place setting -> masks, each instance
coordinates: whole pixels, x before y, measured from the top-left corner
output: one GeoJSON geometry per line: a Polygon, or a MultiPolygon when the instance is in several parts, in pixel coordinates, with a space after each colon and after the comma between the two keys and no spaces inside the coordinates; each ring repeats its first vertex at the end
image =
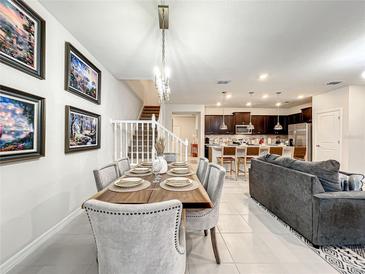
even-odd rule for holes
{"type": "Polygon", "coordinates": [[[196,181],[185,177],[171,177],[166,179],[160,183],[160,187],[166,190],[173,191],[191,191],[198,188],[200,183],[196,181]]]}
{"type": "Polygon", "coordinates": [[[151,184],[150,182],[143,179],[139,177],[121,177],[113,182],[108,188],[110,190],[116,192],[133,192],[142,190],[148,188],[151,184]]]}
{"type": "Polygon", "coordinates": [[[172,168],[180,168],[185,167],[185,168],[189,167],[189,164],[185,161],[178,161],[171,163],[169,166],[172,168]]]}
{"type": "Polygon", "coordinates": [[[187,167],[172,167],[167,173],[168,175],[173,176],[192,176],[194,173],[187,167]]]}
{"type": "Polygon", "coordinates": [[[152,174],[151,169],[150,167],[142,166],[138,167],[136,167],[130,170],[125,172],[125,175],[132,176],[142,177],[151,175],[152,174]]]}

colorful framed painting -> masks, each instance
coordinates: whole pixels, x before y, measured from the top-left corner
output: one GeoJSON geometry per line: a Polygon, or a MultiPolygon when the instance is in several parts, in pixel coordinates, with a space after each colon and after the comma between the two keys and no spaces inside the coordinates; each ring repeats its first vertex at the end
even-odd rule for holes
{"type": "Polygon", "coordinates": [[[0,162],[4,162],[18,160],[41,157],[45,155],[45,99],[40,97],[17,90],[4,86],[0,85],[0,162]]]}
{"type": "Polygon", "coordinates": [[[65,42],[65,90],[66,90],[84,98],[98,104],[102,103],[101,102],[101,71],[94,65],[90,61],[68,42],[65,42]]]}
{"type": "Polygon", "coordinates": [[[45,21],[27,5],[22,0],[0,0],[0,61],[8,65],[40,79],[45,79],[45,21]]]}
{"type": "Polygon", "coordinates": [[[95,149],[100,148],[100,131],[101,117],[100,115],[83,110],[70,106],[65,106],[65,153],[95,149]]]}

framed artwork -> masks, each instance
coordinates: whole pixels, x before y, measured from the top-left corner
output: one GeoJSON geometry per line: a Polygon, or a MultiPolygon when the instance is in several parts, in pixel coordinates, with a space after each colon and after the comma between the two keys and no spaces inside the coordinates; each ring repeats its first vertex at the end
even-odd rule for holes
{"type": "Polygon", "coordinates": [[[87,150],[96,149],[100,148],[100,131],[101,117],[100,115],[83,110],[70,106],[65,106],[65,153],[87,150]]]}
{"type": "Polygon", "coordinates": [[[66,90],[84,98],[98,104],[102,103],[101,102],[101,71],[94,65],[90,61],[68,42],[65,42],[65,90],[66,90]]]}
{"type": "Polygon", "coordinates": [[[45,21],[35,12],[21,0],[0,0],[0,61],[8,65],[40,79],[45,79],[45,21]]]}
{"type": "Polygon", "coordinates": [[[4,162],[16,160],[22,160],[32,158],[41,157],[45,155],[45,99],[40,97],[4,86],[0,85],[0,162],[4,162]]]}

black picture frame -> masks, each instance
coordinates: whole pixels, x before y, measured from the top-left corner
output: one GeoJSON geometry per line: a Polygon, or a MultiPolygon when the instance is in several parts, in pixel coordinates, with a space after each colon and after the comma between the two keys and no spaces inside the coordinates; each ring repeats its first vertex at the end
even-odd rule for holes
{"type": "MultiPolygon", "coordinates": [[[[34,59],[34,63],[33,67],[27,64],[23,61],[19,60],[19,57],[16,58],[14,54],[10,53],[10,51],[14,51],[14,49],[9,49],[5,52],[7,36],[3,39],[3,43],[0,42],[0,62],[10,66],[23,72],[40,79],[45,79],[45,43],[46,27],[46,23],[37,13],[21,0],[5,0],[5,1],[32,21],[34,22],[35,29],[34,33],[36,37],[35,36],[34,42],[35,46],[33,51],[27,51],[31,52],[35,55],[34,59]]],[[[7,25],[5,19],[0,25],[0,29],[5,33],[10,33],[13,27],[11,22],[9,20],[7,25]]],[[[12,39],[8,37],[10,41],[12,39]]],[[[21,41],[20,37],[18,40],[21,41]]]]}
{"type": "Polygon", "coordinates": [[[0,130],[0,163],[23,160],[42,157],[45,156],[45,127],[46,123],[45,118],[45,98],[44,98],[18,90],[6,86],[0,85],[0,107],[2,110],[0,114],[0,124],[2,124],[0,130]],[[28,105],[34,105],[34,113],[33,124],[34,132],[28,133],[28,136],[22,138],[23,141],[32,139],[33,151],[30,149],[24,149],[24,151],[15,149],[16,146],[21,146],[14,141],[5,143],[5,135],[15,135],[19,131],[19,126],[22,125],[17,118],[17,122],[14,126],[18,128],[11,129],[10,126],[6,126],[6,122],[3,120],[9,121],[9,116],[5,116],[10,113],[5,111],[5,108],[9,109],[13,109],[14,105],[8,106],[10,105],[4,99],[21,102],[28,105]]]}
{"type": "MultiPolygon", "coordinates": [[[[65,153],[69,153],[81,151],[91,150],[100,148],[101,134],[101,116],[98,114],[94,113],[84,110],[68,105],[66,105],[65,108],[65,153]],[[96,144],[77,145],[71,145],[71,141],[72,129],[71,129],[73,126],[71,120],[72,120],[71,115],[72,113],[77,114],[81,116],[85,116],[94,118],[96,122],[97,121],[95,137],[96,137],[96,144]]],[[[84,138],[89,138],[93,139],[90,137],[85,135],[86,137],[84,138]]]]}
{"type": "MultiPolygon", "coordinates": [[[[97,104],[101,104],[101,71],[92,63],[79,51],[69,42],[65,42],[65,77],[64,86],[65,90],[77,95],[92,102],[97,104]],[[83,63],[97,73],[97,79],[95,97],[75,87],[77,85],[81,86],[77,81],[75,76],[71,72],[72,68],[71,65],[72,63],[71,58],[77,58],[79,63],[83,63]]],[[[86,85],[82,85],[84,89],[86,85]]],[[[82,81],[85,82],[87,81],[82,81]]]]}

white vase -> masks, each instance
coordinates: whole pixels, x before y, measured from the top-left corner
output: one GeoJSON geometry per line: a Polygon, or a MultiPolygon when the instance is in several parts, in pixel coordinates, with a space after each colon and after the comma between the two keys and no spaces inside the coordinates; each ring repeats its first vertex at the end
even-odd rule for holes
{"type": "Polygon", "coordinates": [[[168,168],[168,166],[167,162],[164,158],[163,156],[157,156],[157,157],[153,162],[153,169],[156,165],[160,165],[161,168],[160,169],[159,174],[163,174],[167,172],[168,168]]]}

